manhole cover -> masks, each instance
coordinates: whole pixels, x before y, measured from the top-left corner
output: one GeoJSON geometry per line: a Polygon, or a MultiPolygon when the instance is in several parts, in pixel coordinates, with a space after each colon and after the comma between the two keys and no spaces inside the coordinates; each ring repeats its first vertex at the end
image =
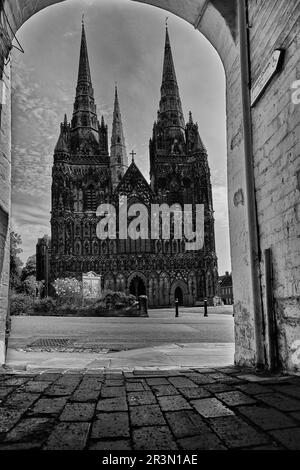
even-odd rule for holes
{"type": "Polygon", "coordinates": [[[66,347],[73,343],[73,340],[72,340],[68,338],[42,338],[35,341],[28,346],[31,347],[46,347],[51,348],[66,347]]]}

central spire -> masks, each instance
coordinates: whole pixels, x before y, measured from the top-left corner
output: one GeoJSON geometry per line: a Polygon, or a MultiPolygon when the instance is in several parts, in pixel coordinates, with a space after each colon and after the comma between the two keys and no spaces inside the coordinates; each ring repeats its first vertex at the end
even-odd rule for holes
{"type": "Polygon", "coordinates": [[[111,165],[112,181],[113,187],[116,187],[122,177],[126,171],[128,167],[128,161],[124,134],[119,101],[117,86],[115,88],[115,99],[114,103],[113,124],[111,142],[111,165]]]}

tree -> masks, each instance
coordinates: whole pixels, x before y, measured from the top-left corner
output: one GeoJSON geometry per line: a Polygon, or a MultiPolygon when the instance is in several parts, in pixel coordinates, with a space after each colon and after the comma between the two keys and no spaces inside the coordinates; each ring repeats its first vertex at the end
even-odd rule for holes
{"type": "Polygon", "coordinates": [[[22,270],[21,279],[23,283],[29,276],[33,276],[36,277],[36,255],[31,255],[27,260],[26,264],[22,270]]]}
{"type": "Polygon", "coordinates": [[[23,263],[19,257],[19,254],[23,251],[20,247],[22,240],[20,235],[13,231],[11,231],[10,234],[10,288],[18,291],[21,287],[21,280],[20,275],[21,267],[23,263]]]}
{"type": "Polygon", "coordinates": [[[31,276],[33,275],[29,276],[24,280],[23,285],[24,292],[31,297],[35,297],[36,295],[36,293],[37,285],[35,276],[31,276]]]}

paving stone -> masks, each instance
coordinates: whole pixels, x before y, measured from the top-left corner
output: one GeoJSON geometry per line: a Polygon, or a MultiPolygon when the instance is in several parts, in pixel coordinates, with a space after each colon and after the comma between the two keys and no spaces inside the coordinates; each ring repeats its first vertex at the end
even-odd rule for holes
{"type": "Polygon", "coordinates": [[[232,385],[238,385],[243,383],[244,382],[240,379],[232,376],[226,376],[219,381],[223,383],[223,384],[232,385]]]}
{"type": "Polygon", "coordinates": [[[108,380],[123,380],[123,375],[122,371],[118,371],[116,370],[114,371],[106,372],[105,375],[105,379],[108,380]]]}
{"type": "Polygon", "coordinates": [[[181,374],[177,371],[159,370],[150,371],[152,370],[137,370],[133,372],[134,376],[139,376],[144,378],[149,377],[149,378],[154,377],[159,377],[163,376],[164,377],[174,376],[178,376],[181,374]]]}
{"type": "Polygon", "coordinates": [[[11,409],[5,408],[7,407],[0,406],[0,433],[5,433],[9,431],[19,420],[22,415],[22,411],[11,409]]]}
{"type": "Polygon", "coordinates": [[[6,381],[5,379],[5,386],[20,386],[24,384],[31,379],[29,378],[31,377],[26,378],[22,377],[14,377],[10,378],[9,377],[6,381]]]}
{"type": "Polygon", "coordinates": [[[0,386],[0,403],[3,400],[11,393],[15,390],[15,387],[4,387],[0,386]]]}
{"type": "Polygon", "coordinates": [[[227,374],[225,374],[220,372],[216,372],[208,374],[208,378],[209,377],[216,380],[221,382],[225,379],[229,377],[225,375],[227,374]]]}
{"type": "Polygon", "coordinates": [[[174,396],[159,396],[158,399],[162,411],[174,411],[187,409],[191,409],[191,407],[187,400],[186,400],[180,395],[176,395],[174,396]]]}
{"type": "Polygon", "coordinates": [[[91,438],[94,439],[122,438],[130,437],[129,426],[129,422],[128,413],[122,412],[115,412],[111,413],[101,413],[97,416],[97,420],[93,423],[92,427],[91,438]]]}
{"type": "Polygon", "coordinates": [[[80,388],[76,389],[72,396],[70,397],[70,401],[79,402],[96,402],[99,397],[100,393],[100,389],[98,390],[86,388],[80,388]]]}
{"type": "Polygon", "coordinates": [[[105,381],[105,386],[110,387],[119,387],[124,385],[124,380],[122,379],[115,379],[117,380],[111,379],[109,379],[105,381]]]}
{"type": "Polygon", "coordinates": [[[209,384],[204,386],[205,389],[210,392],[213,393],[228,392],[236,389],[236,386],[234,385],[230,385],[222,383],[216,383],[212,384],[209,384]]]}
{"type": "Polygon", "coordinates": [[[179,388],[196,388],[197,386],[198,385],[191,380],[185,377],[171,377],[170,379],[169,377],[169,381],[173,386],[179,388]]]}
{"type": "MultiPolygon", "coordinates": [[[[255,447],[251,447],[250,451],[255,450],[267,451],[280,450],[284,450],[284,447],[279,445],[280,444],[273,443],[272,444],[259,446],[255,447]]],[[[244,448],[246,449],[241,449],[244,450],[249,450],[249,448],[244,448]]]]}
{"type": "Polygon", "coordinates": [[[206,390],[202,387],[197,387],[195,388],[179,388],[178,390],[185,398],[189,400],[194,399],[207,398],[211,396],[211,393],[206,390]]]}
{"type": "Polygon", "coordinates": [[[290,396],[294,398],[300,399],[300,386],[294,385],[279,385],[281,386],[277,386],[271,387],[275,390],[279,392],[290,396]]]}
{"type": "Polygon", "coordinates": [[[214,373],[218,370],[211,368],[198,368],[200,369],[196,369],[196,371],[202,374],[207,374],[214,373]]]}
{"type": "Polygon", "coordinates": [[[290,413],[290,416],[294,418],[295,419],[299,420],[300,422],[300,411],[296,412],[290,413]]]}
{"type": "Polygon", "coordinates": [[[135,427],[151,426],[160,425],[166,425],[166,422],[160,409],[159,405],[146,405],[142,406],[136,406],[130,407],[130,417],[131,425],[135,427]]]}
{"type": "Polygon", "coordinates": [[[168,385],[170,384],[168,380],[164,377],[156,377],[152,378],[147,378],[146,380],[149,385],[168,385]]]}
{"type": "Polygon", "coordinates": [[[98,412],[102,412],[121,411],[127,411],[128,407],[127,402],[125,397],[113,397],[115,398],[110,398],[100,399],[97,404],[96,408],[98,412]]]}
{"type": "Polygon", "coordinates": [[[300,427],[297,428],[289,429],[278,430],[270,432],[272,436],[284,445],[287,449],[292,450],[300,450],[300,427]]]}
{"type": "Polygon", "coordinates": [[[105,398],[106,397],[118,397],[125,396],[126,394],[125,387],[108,387],[104,386],[101,390],[101,397],[105,398]]]}
{"type": "Polygon", "coordinates": [[[127,392],[136,391],[143,391],[150,390],[149,386],[147,384],[140,381],[138,382],[127,382],[126,385],[126,390],[127,392]]]}
{"type": "Polygon", "coordinates": [[[260,384],[252,383],[248,383],[246,384],[238,385],[237,384],[235,388],[239,389],[239,390],[248,394],[249,395],[254,395],[259,394],[268,393],[272,392],[272,389],[266,386],[260,384]]]}
{"type": "Polygon", "coordinates": [[[128,403],[131,405],[141,405],[156,404],[157,402],[155,397],[153,393],[149,391],[145,391],[147,392],[129,392],[128,395],[128,403]]]}
{"type": "Polygon", "coordinates": [[[156,385],[151,387],[156,396],[162,396],[179,395],[180,392],[172,385],[156,385]]]}
{"type": "Polygon", "coordinates": [[[66,404],[67,400],[67,397],[56,397],[58,398],[52,397],[54,398],[40,398],[29,411],[30,415],[55,415],[60,414],[62,410],[66,404]]]}
{"type": "Polygon", "coordinates": [[[31,393],[13,392],[14,393],[10,394],[3,404],[6,408],[19,410],[23,412],[24,412],[38,399],[40,395],[31,393]]]}
{"type": "Polygon", "coordinates": [[[207,432],[200,435],[190,437],[177,440],[181,449],[186,451],[191,450],[226,450],[226,448],[218,437],[210,431],[207,432]]]}
{"type": "Polygon", "coordinates": [[[219,366],[216,370],[219,372],[227,374],[239,374],[240,370],[238,368],[232,367],[223,367],[219,368],[219,366]]]}
{"type": "Polygon", "coordinates": [[[81,380],[81,376],[79,376],[79,375],[75,377],[70,375],[71,376],[65,376],[59,379],[47,389],[46,394],[49,396],[67,396],[72,394],[72,393],[76,388],[81,380]]]}
{"type": "Polygon", "coordinates": [[[278,429],[289,427],[296,426],[295,422],[287,415],[275,409],[271,408],[261,405],[256,405],[252,406],[246,406],[238,408],[238,412],[245,416],[254,423],[258,426],[265,430],[278,429]]]}
{"type": "Polygon", "coordinates": [[[43,442],[46,439],[50,432],[53,425],[53,421],[45,418],[27,418],[22,420],[8,433],[4,442],[15,441],[43,442]]]}
{"type": "Polygon", "coordinates": [[[145,450],[149,451],[154,450],[177,450],[178,448],[168,427],[166,426],[155,426],[153,427],[147,427],[135,429],[133,431],[133,441],[135,450],[145,450]]]}
{"type": "Polygon", "coordinates": [[[0,442],[0,451],[3,450],[9,451],[28,450],[37,450],[41,448],[42,444],[41,442],[22,442],[12,443],[7,442],[5,445],[5,443],[1,444],[0,442]]]}
{"type": "Polygon", "coordinates": [[[130,441],[128,440],[116,440],[112,441],[100,441],[92,442],[89,446],[89,450],[108,451],[128,450],[132,450],[130,441]]]}
{"type": "Polygon", "coordinates": [[[198,413],[206,418],[210,418],[224,416],[234,415],[234,412],[225,406],[224,406],[222,402],[215,398],[205,398],[198,400],[192,400],[191,403],[198,413]]]}
{"type": "Polygon", "coordinates": [[[60,422],[54,429],[51,433],[46,443],[45,448],[47,450],[83,450],[86,444],[87,439],[90,426],[90,424],[85,422],[79,423],[70,423],[60,422]]]}
{"type": "Polygon", "coordinates": [[[50,385],[50,382],[42,381],[29,381],[18,390],[27,393],[41,393],[45,391],[50,385]]]}
{"type": "Polygon", "coordinates": [[[38,375],[34,378],[34,380],[41,381],[54,382],[59,379],[63,375],[60,373],[49,373],[45,372],[38,375]]]}
{"type": "Polygon", "coordinates": [[[229,392],[225,392],[216,394],[216,397],[220,400],[226,403],[226,405],[231,406],[237,406],[242,405],[253,404],[257,403],[256,400],[255,400],[241,392],[242,391],[233,391],[229,392]]]}
{"type": "Polygon", "coordinates": [[[212,378],[207,375],[203,374],[199,374],[195,375],[189,375],[189,377],[195,384],[200,385],[204,385],[209,384],[216,383],[216,380],[212,378]]]}
{"type": "Polygon", "coordinates": [[[282,411],[295,411],[300,410],[300,401],[282,394],[277,393],[274,393],[270,394],[256,395],[255,397],[265,403],[282,411]]]}
{"type": "Polygon", "coordinates": [[[68,403],[65,407],[61,415],[60,416],[60,421],[90,421],[92,420],[95,409],[95,405],[90,403],[68,403]]]}
{"type": "Polygon", "coordinates": [[[169,426],[172,432],[177,439],[183,438],[200,434],[210,430],[199,414],[193,410],[182,410],[184,411],[169,412],[165,413],[166,418],[169,426]]]}
{"type": "Polygon", "coordinates": [[[256,431],[256,429],[249,425],[244,421],[240,418],[236,416],[229,416],[225,417],[214,418],[209,421],[213,429],[229,448],[248,447],[256,445],[265,444],[271,440],[264,433],[256,431]]]}

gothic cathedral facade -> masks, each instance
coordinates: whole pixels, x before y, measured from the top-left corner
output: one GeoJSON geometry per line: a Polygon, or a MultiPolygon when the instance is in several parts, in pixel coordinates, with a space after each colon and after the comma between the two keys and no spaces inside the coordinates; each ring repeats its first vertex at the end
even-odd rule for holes
{"type": "Polygon", "coordinates": [[[61,126],[59,139],[55,148],[52,179],[51,246],[50,275],[52,280],[61,277],[74,277],[81,279],[83,273],[91,271],[101,274],[103,290],[122,291],[136,295],[147,294],[149,306],[170,306],[177,297],[180,303],[189,306],[195,305],[207,298],[211,303],[218,290],[218,275],[215,242],[213,201],[207,152],[200,137],[197,124],[193,122],[192,113],[185,125],[172,54],[168,30],[166,34],[161,95],[158,114],[150,141],[150,185],[141,173],[134,160],[128,166],[128,162],[117,88],[115,94],[112,132],[110,150],[108,143],[108,128],[103,117],[98,121],[89,62],[85,29],[83,24],[77,87],[72,120],[69,124],[66,116],[61,126]],[[128,207],[136,203],[141,203],[150,208],[151,204],[204,204],[204,247],[197,251],[186,251],[184,240],[172,239],[172,230],[170,239],[119,239],[118,234],[115,239],[102,240],[97,237],[96,228],[100,218],[95,214],[100,204],[108,203],[117,205],[124,195],[127,199],[128,207]]]}

